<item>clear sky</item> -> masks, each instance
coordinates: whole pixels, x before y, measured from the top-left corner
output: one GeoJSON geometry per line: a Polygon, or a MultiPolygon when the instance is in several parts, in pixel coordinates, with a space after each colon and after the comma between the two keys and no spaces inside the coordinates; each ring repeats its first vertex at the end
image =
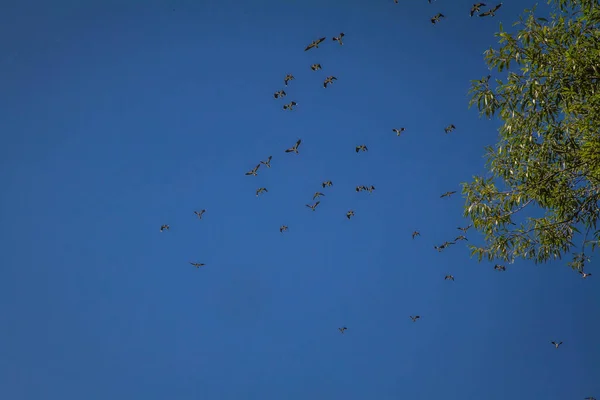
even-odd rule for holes
{"type": "MultiPolygon", "coordinates": [[[[506,1],[495,18],[468,18],[472,1],[381,0],[133,1],[56,1],[5,1],[0,18],[0,156],[0,243],[0,394],[6,400],[205,399],[484,399],[492,400],[600,398],[600,273],[584,280],[561,262],[540,266],[518,260],[504,272],[493,271],[493,264],[471,260],[464,241],[439,254],[432,247],[456,236],[464,224],[459,184],[483,171],[483,146],[494,143],[499,122],[479,119],[476,109],[467,109],[469,81],[488,75],[482,52],[497,41],[493,36],[501,20],[507,30],[531,1],[506,1]],[[326,194],[314,213],[305,206],[319,189],[326,194]],[[271,168],[260,167],[256,177],[243,174],[272,154],[271,168]],[[322,35],[328,38],[319,48],[304,52],[304,47],[322,35]],[[375,185],[374,193],[355,193],[356,185],[375,185]],[[283,152],[301,138],[300,155],[283,152]],[[429,19],[440,11],[448,17],[433,27],[429,19]],[[329,74],[339,79],[325,90],[321,83],[329,74]],[[285,88],[288,97],[274,100],[272,93],[285,88]],[[284,102],[297,101],[294,111],[283,111],[284,102]],[[459,190],[452,198],[439,199],[443,191],[459,190]],[[353,147],[365,143],[370,151],[357,154],[353,147]],[[343,47],[330,39],[344,31],[343,47]],[[283,87],[285,73],[292,73],[296,79],[283,87]],[[446,136],[443,128],[451,123],[457,129],[446,136]],[[269,193],[256,197],[258,187],[266,187],[269,193]],[[312,63],[321,63],[323,70],[311,72],[312,63]],[[192,212],[207,209],[201,221],[192,212]],[[399,138],[391,128],[407,128],[399,138]],[[170,231],[159,233],[161,224],[170,224],[170,231]],[[324,180],[331,180],[334,186],[321,189],[324,180]],[[198,270],[190,262],[207,263],[198,270]],[[549,342],[564,341],[557,350],[549,342]],[[413,324],[409,315],[423,317],[413,324]]],[[[473,244],[482,240],[471,230],[468,236],[473,244]]]]}

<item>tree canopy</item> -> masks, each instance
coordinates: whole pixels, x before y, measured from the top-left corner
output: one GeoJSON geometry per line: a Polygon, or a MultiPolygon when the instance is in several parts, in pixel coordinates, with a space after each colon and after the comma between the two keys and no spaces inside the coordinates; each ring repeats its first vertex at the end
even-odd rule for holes
{"type": "Polygon", "coordinates": [[[491,260],[513,261],[517,258],[528,259],[541,263],[571,254],[570,266],[581,271],[600,240],[600,231],[596,227],[599,215],[600,185],[600,7],[598,0],[549,0],[552,10],[548,18],[536,18],[536,9],[526,10],[514,25],[518,27],[516,33],[506,33],[501,25],[497,34],[499,49],[490,48],[484,54],[489,69],[506,73],[504,79],[495,79],[495,86],[489,77],[471,82],[470,106],[476,105],[481,115],[490,118],[497,117],[502,121],[497,145],[486,148],[487,176],[474,176],[471,182],[463,183],[463,194],[466,200],[464,215],[472,220],[474,227],[485,235],[484,246],[471,246],[472,255],[491,260]]]}

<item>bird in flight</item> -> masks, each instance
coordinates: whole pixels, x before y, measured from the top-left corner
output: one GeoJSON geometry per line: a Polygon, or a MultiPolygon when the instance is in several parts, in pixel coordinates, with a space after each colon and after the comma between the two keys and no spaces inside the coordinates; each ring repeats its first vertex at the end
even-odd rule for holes
{"type": "Polygon", "coordinates": [[[431,23],[435,25],[436,23],[440,22],[441,18],[445,18],[445,17],[442,13],[438,13],[433,17],[431,19],[431,23]]]}
{"type": "Polygon", "coordinates": [[[251,170],[245,173],[245,175],[250,176],[257,176],[257,172],[260,167],[261,164],[260,163],[257,165],[251,170]]]}
{"type": "Polygon", "coordinates": [[[443,193],[440,197],[440,198],[449,197],[457,192],[455,191],[450,191],[443,193]]]}
{"type": "Polygon", "coordinates": [[[501,7],[503,3],[502,2],[497,5],[489,10],[478,15],[480,17],[492,16],[491,17],[495,16],[495,12],[501,7]]]}
{"type": "Polygon", "coordinates": [[[326,196],[323,193],[319,192],[315,192],[315,194],[313,196],[313,200],[314,200],[319,197],[322,196],[326,196]]]}
{"type": "Polygon", "coordinates": [[[420,236],[420,232],[418,231],[414,231],[412,234],[412,238],[413,240],[416,236],[420,236]]]}
{"type": "Polygon", "coordinates": [[[455,125],[452,124],[448,125],[448,126],[444,128],[445,133],[447,134],[451,132],[456,129],[455,125]]]}
{"type": "Polygon", "coordinates": [[[327,37],[323,37],[316,40],[315,40],[308,45],[305,49],[306,52],[312,48],[318,48],[319,44],[323,42],[326,38],[327,37]]]}
{"type": "Polygon", "coordinates": [[[321,64],[317,64],[319,63],[311,65],[311,69],[314,71],[316,71],[322,69],[322,68],[321,64]]]}
{"type": "Polygon", "coordinates": [[[360,186],[356,186],[356,192],[360,192],[361,191],[366,190],[366,187],[362,185],[358,185],[360,186]]]}
{"type": "Polygon", "coordinates": [[[344,45],[343,44],[342,38],[346,35],[342,32],[338,35],[340,36],[334,37],[332,39],[333,41],[337,41],[340,45],[344,45]]]}
{"type": "Polygon", "coordinates": [[[454,281],[454,276],[452,275],[446,275],[444,279],[446,280],[450,280],[454,281]]]}
{"type": "Polygon", "coordinates": [[[290,103],[283,105],[283,109],[286,110],[293,110],[293,107],[297,105],[298,104],[294,101],[291,101],[290,103]]]}
{"type": "Polygon", "coordinates": [[[346,217],[349,219],[355,215],[355,212],[353,210],[349,210],[346,214],[346,217]]]}
{"type": "Polygon", "coordinates": [[[288,230],[288,226],[284,225],[283,224],[280,228],[280,232],[283,232],[288,230]]]}
{"type": "Polygon", "coordinates": [[[344,331],[347,330],[347,327],[341,327],[337,329],[342,333],[343,335],[344,333],[344,331]]]}
{"type": "Polygon", "coordinates": [[[206,265],[203,263],[198,263],[190,262],[191,265],[197,268],[204,266],[206,265]]]}
{"type": "Polygon", "coordinates": [[[438,246],[434,246],[434,250],[435,249],[439,252],[440,252],[449,246],[455,244],[455,242],[447,242],[447,241],[438,246]]]}
{"type": "Polygon", "coordinates": [[[329,76],[324,80],[323,87],[326,88],[328,84],[332,84],[334,80],[336,80],[338,79],[334,76],[329,76]]]}
{"type": "Polygon", "coordinates": [[[504,265],[496,264],[494,267],[495,270],[502,271],[506,271],[506,267],[504,265]]]}
{"type": "Polygon", "coordinates": [[[363,145],[356,146],[355,150],[356,152],[357,153],[362,150],[363,152],[368,151],[368,150],[367,146],[363,144],[363,145]]]}
{"type": "Polygon", "coordinates": [[[371,193],[376,190],[374,185],[372,185],[368,187],[365,187],[365,191],[366,190],[370,193],[371,193]]]}
{"type": "Polygon", "coordinates": [[[291,74],[286,74],[285,78],[284,79],[284,83],[287,88],[287,86],[289,81],[293,80],[296,78],[291,74]]]}
{"type": "Polygon", "coordinates": [[[266,188],[262,187],[258,189],[257,188],[256,195],[257,197],[264,192],[268,192],[268,190],[266,188]]]}
{"type": "Polygon", "coordinates": [[[276,91],[273,95],[275,99],[282,97],[280,98],[282,98],[286,96],[286,92],[283,90],[278,90],[280,91],[276,91]]]}
{"type": "Polygon", "coordinates": [[[395,128],[391,130],[397,134],[397,136],[400,136],[403,131],[404,133],[405,129],[406,128],[402,127],[398,129],[396,128],[395,128]]]}
{"type": "Polygon", "coordinates": [[[420,319],[420,316],[418,315],[414,316],[410,316],[410,317],[414,323],[415,322],[419,319],[420,319]]]}
{"type": "Polygon", "coordinates": [[[466,227],[459,227],[456,229],[463,231],[461,232],[466,233],[468,229],[472,227],[472,224],[471,224],[466,227]]]}
{"type": "Polygon", "coordinates": [[[461,240],[468,241],[468,240],[465,235],[461,235],[457,236],[454,240],[454,242],[460,241],[461,240]]]}
{"type": "Polygon", "coordinates": [[[585,279],[593,274],[589,273],[586,273],[582,271],[579,271],[580,275],[581,274],[583,279],[585,279]]]}
{"type": "Polygon", "coordinates": [[[484,3],[476,3],[475,5],[474,3],[470,11],[470,16],[471,18],[474,14],[479,12],[481,7],[483,7],[487,5],[484,3]]]}
{"type": "Polygon", "coordinates": [[[290,148],[286,149],[285,152],[288,153],[293,152],[299,155],[298,148],[301,143],[301,139],[299,139],[295,144],[295,145],[290,148]]]}
{"type": "Polygon", "coordinates": [[[322,184],[322,186],[323,188],[332,186],[332,181],[328,180],[329,181],[324,181],[322,184]]]}
{"type": "Polygon", "coordinates": [[[315,211],[317,207],[320,203],[320,201],[315,202],[313,205],[306,204],[306,207],[310,208],[313,211],[315,211]]]}
{"type": "Polygon", "coordinates": [[[202,210],[198,212],[199,211],[194,211],[194,214],[198,216],[199,219],[202,219],[203,214],[207,211],[204,209],[202,209],[202,210]]]}
{"type": "Polygon", "coordinates": [[[164,230],[168,230],[170,229],[169,225],[161,225],[160,230],[160,232],[163,232],[164,230]]]}
{"type": "Polygon", "coordinates": [[[554,341],[553,341],[550,343],[554,345],[557,350],[559,347],[563,342],[561,341],[557,343],[554,341]]]}
{"type": "Polygon", "coordinates": [[[272,156],[269,156],[266,161],[262,161],[261,159],[260,164],[266,165],[265,166],[268,168],[272,167],[271,166],[270,161],[271,163],[272,156]]]}

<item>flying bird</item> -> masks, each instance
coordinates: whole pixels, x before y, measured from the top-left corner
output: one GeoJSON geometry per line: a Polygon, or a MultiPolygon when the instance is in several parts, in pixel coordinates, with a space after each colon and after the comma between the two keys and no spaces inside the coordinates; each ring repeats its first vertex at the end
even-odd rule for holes
{"type": "Polygon", "coordinates": [[[198,263],[190,262],[191,265],[197,268],[204,266],[206,265],[203,263],[198,263]]]}
{"type": "Polygon", "coordinates": [[[452,124],[448,125],[448,126],[444,128],[445,133],[447,134],[451,132],[456,129],[455,125],[452,124]]]}
{"type": "Polygon", "coordinates": [[[431,23],[435,25],[436,23],[440,22],[441,18],[445,18],[445,17],[442,13],[438,13],[433,17],[431,19],[431,23]]]}
{"type": "Polygon", "coordinates": [[[374,185],[371,185],[371,186],[364,188],[370,193],[371,193],[376,190],[374,185]]]}
{"type": "Polygon", "coordinates": [[[298,104],[294,101],[291,101],[290,103],[283,105],[283,109],[286,110],[293,110],[293,107],[297,105],[298,104]]]}
{"type": "Polygon", "coordinates": [[[349,219],[355,215],[355,212],[353,210],[349,210],[346,214],[346,217],[349,219]]]}
{"type": "Polygon", "coordinates": [[[316,71],[322,69],[322,68],[321,64],[317,64],[319,63],[311,65],[311,69],[314,71],[316,71]]]}
{"type": "Polygon", "coordinates": [[[446,275],[444,279],[446,280],[450,280],[454,281],[454,279],[453,275],[446,275]]]}
{"type": "Polygon", "coordinates": [[[266,188],[262,187],[258,189],[257,188],[256,195],[257,197],[264,192],[268,192],[268,190],[266,188]]]}
{"type": "Polygon", "coordinates": [[[318,201],[312,205],[306,204],[306,207],[310,208],[313,211],[315,211],[317,207],[320,203],[320,201],[318,201]]]}
{"type": "Polygon", "coordinates": [[[314,200],[319,197],[322,196],[326,196],[323,193],[319,192],[315,192],[315,194],[313,196],[313,200],[314,200]]]}
{"type": "Polygon", "coordinates": [[[168,230],[170,229],[169,225],[161,225],[160,230],[160,232],[163,232],[164,230],[168,230]]]}
{"type": "Polygon", "coordinates": [[[266,165],[265,166],[268,168],[272,167],[271,166],[270,161],[271,163],[272,156],[269,156],[266,161],[262,161],[261,159],[260,164],[266,165]]]}
{"type": "Polygon", "coordinates": [[[449,197],[457,192],[455,191],[450,191],[443,193],[440,197],[440,198],[449,197]]]}
{"type": "Polygon", "coordinates": [[[391,130],[397,134],[397,136],[400,136],[403,131],[404,133],[405,129],[404,127],[398,129],[396,128],[395,128],[391,130]]]}
{"type": "Polygon", "coordinates": [[[557,350],[562,343],[563,343],[562,341],[557,343],[554,341],[553,341],[550,343],[554,345],[557,350]]]}
{"type": "Polygon", "coordinates": [[[415,322],[419,319],[420,319],[420,316],[418,315],[414,316],[410,316],[410,317],[414,323],[415,322]]]}
{"type": "Polygon", "coordinates": [[[284,79],[284,83],[287,88],[287,86],[289,81],[293,80],[296,78],[291,74],[286,74],[285,78],[284,79]]]}
{"type": "Polygon", "coordinates": [[[285,152],[288,153],[293,152],[297,154],[299,154],[298,148],[301,143],[301,139],[299,139],[295,144],[295,145],[290,148],[286,149],[285,152]]]}
{"type": "Polygon", "coordinates": [[[342,32],[338,35],[340,36],[334,37],[332,39],[333,41],[337,41],[340,45],[344,45],[343,44],[342,38],[346,35],[342,32]]]}
{"type": "Polygon", "coordinates": [[[323,87],[326,88],[328,84],[332,84],[334,80],[336,80],[338,79],[334,76],[329,76],[324,80],[323,87]]]}
{"type": "Polygon", "coordinates": [[[356,146],[355,150],[356,152],[357,153],[362,150],[363,152],[368,151],[368,150],[367,146],[363,144],[363,145],[356,146]]]}
{"type": "Polygon", "coordinates": [[[461,232],[466,233],[468,229],[472,227],[472,224],[471,224],[466,227],[459,227],[456,229],[463,231],[461,232]]]}
{"type": "Polygon", "coordinates": [[[283,224],[280,228],[280,232],[283,232],[288,230],[288,226],[284,225],[283,224]]]}
{"type": "Polygon", "coordinates": [[[479,12],[481,7],[483,7],[487,5],[484,3],[476,3],[475,5],[474,3],[470,11],[470,16],[471,18],[474,14],[479,12]]]}
{"type": "Polygon", "coordinates": [[[273,94],[274,98],[276,99],[281,97],[282,98],[286,96],[286,92],[283,90],[279,90],[273,94]]]}
{"type": "Polygon", "coordinates": [[[327,37],[322,37],[322,38],[315,40],[306,47],[305,50],[306,51],[310,50],[312,48],[318,48],[319,44],[323,42],[326,38],[327,37]]]}
{"type": "Polygon", "coordinates": [[[344,333],[344,331],[347,330],[347,327],[341,327],[337,329],[342,333],[343,335],[344,333]]]}
{"type": "Polygon", "coordinates": [[[420,236],[420,232],[418,231],[414,231],[412,234],[412,238],[413,240],[416,236],[420,236]]]}
{"type": "Polygon", "coordinates": [[[495,12],[501,7],[503,3],[502,2],[500,3],[491,9],[487,11],[480,14],[479,13],[479,17],[494,16],[495,16],[495,12]]]}
{"type": "Polygon", "coordinates": [[[449,246],[455,244],[455,242],[449,242],[447,241],[438,246],[434,246],[434,250],[435,249],[439,252],[440,252],[449,246]]]}
{"type": "Polygon", "coordinates": [[[260,163],[257,165],[251,170],[245,173],[245,175],[250,176],[257,176],[257,172],[260,167],[261,164],[260,163]]]}
{"type": "Polygon", "coordinates": [[[494,267],[494,270],[502,271],[506,271],[506,267],[503,265],[496,264],[494,267]]]}
{"type": "Polygon", "coordinates": [[[203,214],[207,211],[204,209],[202,209],[202,210],[198,212],[199,211],[194,211],[194,214],[198,216],[199,219],[202,219],[203,214]]]}
{"type": "Polygon", "coordinates": [[[583,279],[585,279],[593,274],[589,273],[586,273],[582,271],[579,271],[580,275],[581,274],[583,279]]]}
{"type": "Polygon", "coordinates": [[[468,241],[468,240],[465,235],[461,235],[457,236],[454,240],[454,242],[456,242],[460,240],[468,241]]]}
{"type": "Polygon", "coordinates": [[[323,188],[332,186],[332,181],[328,180],[329,181],[324,181],[322,184],[322,186],[323,188]]]}
{"type": "Polygon", "coordinates": [[[366,187],[362,185],[358,185],[360,186],[356,186],[356,192],[360,192],[361,191],[366,190],[366,187]]]}

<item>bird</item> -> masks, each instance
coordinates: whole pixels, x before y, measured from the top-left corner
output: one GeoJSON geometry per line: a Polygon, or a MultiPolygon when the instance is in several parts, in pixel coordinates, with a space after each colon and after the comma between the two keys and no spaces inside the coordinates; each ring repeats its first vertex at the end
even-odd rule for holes
{"type": "Polygon", "coordinates": [[[593,274],[589,273],[586,273],[582,271],[579,271],[580,275],[581,274],[583,279],[585,279],[593,274]]]}
{"type": "Polygon", "coordinates": [[[495,12],[501,7],[503,3],[502,2],[500,3],[491,9],[487,11],[480,14],[479,13],[479,17],[494,16],[495,16],[495,12]]]}
{"type": "Polygon", "coordinates": [[[557,343],[554,341],[553,341],[550,343],[554,345],[557,350],[562,343],[563,343],[562,341],[557,343]]]}
{"type": "Polygon", "coordinates": [[[355,213],[353,210],[349,210],[346,214],[346,217],[349,219],[356,214],[355,213]]]}
{"type": "Polygon", "coordinates": [[[245,175],[250,176],[257,176],[257,172],[260,167],[261,164],[260,163],[257,165],[251,170],[245,173],[245,175]]]}
{"type": "Polygon", "coordinates": [[[317,64],[319,63],[311,65],[311,69],[314,71],[316,71],[322,69],[322,68],[321,64],[317,64]]]}
{"type": "Polygon", "coordinates": [[[284,79],[284,83],[287,88],[287,86],[289,81],[293,80],[296,78],[291,74],[286,74],[285,78],[284,79]]]}
{"type": "Polygon", "coordinates": [[[410,317],[414,323],[415,322],[419,319],[420,319],[420,316],[418,315],[414,316],[410,316],[410,317]]]}
{"type": "Polygon", "coordinates": [[[346,35],[342,32],[338,35],[340,36],[334,37],[332,39],[333,41],[337,41],[340,45],[344,45],[343,44],[342,38],[346,35]]]}
{"type": "Polygon", "coordinates": [[[447,241],[438,246],[434,246],[434,250],[435,249],[439,252],[440,252],[449,246],[455,244],[455,242],[447,242],[447,241]]]}
{"type": "Polygon", "coordinates": [[[266,165],[265,166],[268,168],[272,167],[271,166],[270,164],[272,157],[273,156],[269,156],[266,161],[262,161],[261,159],[260,164],[266,165]]]}
{"type": "Polygon", "coordinates": [[[453,275],[446,275],[444,279],[446,280],[450,280],[454,281],[454,279],[453,275]]]}
{"type": "Polygon", "coordinates": [[[356,186],[356,192],[360,192],[361,191],[366,190],[366,187],[362,185],[358,185],[360,186],[356,186]]]}
{"type": "Polygon", "coordinates": [[[205,266],[205,264],[203,263],[198,263],[190,262],[191,265],[197,268],[202,267],[200,266],[205,266]]]}
{"type": "Polygon", "coordinates": [[[198,216],[199,219],[202,219],[202,216],[206,211],[207,210],[203,209],[202,210],[198,212],[199,211],[194,211],[194,214],[198,216]]]}
{"type": "Polygon", "coordinates": [[[332,181],[328,180],[329,181],[324,181],[322,184],[322,186],[323,188],[332,186],[332,184],[333,186],[332,181]]]}
{"type": "Polygon", "coordinates": [[[160,232],[163,232],[164,230],[168,230],[170,229],[169,225],[161,225],[160,230],[160,232]]]}
{"type": "Polygon", "coordinates": [[[596,400],[596,398],[589,396],[591,397],[587,397],[583,400],[596,400]]]}
{"type": "Polygon", "coordinates": [[[374,185],[372,185],[366,188],[365,189],[370,193],[371,193],[376,190],[374,185]]]}
{"type": "Polygon", "coordinates": [[[451,132],[456,129],[455,125],[452,124],[448,125],[448,126],[444,128],[445,133],[447,134],[451,132]]]}
{"type": "Polygon", "coordinates": [[[459,227],[456,229],[463,231],[461,232],[466,233],[467,230],[472,227],[472,224],[471,224],[466,227],[459,227]]]}
{"type": "Polygon", "coordinates": [[[467,241],[469,240],[465,237],[467,236],[461,235],[457,236],[454,240],[455,242],[461,240],[467,241]]]}
{"type": "Polygon", "coordinates": [[[323,193],[319,192],[315,192],[315,194],[313,196],[313,200],[314,200],[320,196],[326,196],[323,193]]]}
{"type": "Polygon", "coordinates": [[[318,201],[312,205],[306,204],[306,207],[310,208],[313,211],[315,211],[317,207],[320,203],[320,201],[318,201]]]}
{"type": "Polygon", "coordinates": [[[484,3],[476,3],[475,5],[474,3],[470,11],[470,16],[471,18],[474,14],[479,12],[481,7],[483,7],[487,5],[484,3]]]}
{"type": "Polygon", "coordinates": [[[343,326],[345,327],[341,327],[337,329],[340,331],[343,335],[344,333],[344,331],[347,330],[347,327],[343,326]]]}
{"type": "Polygon", "coordinates": [[[442,19],[440,18],[445,18],[445,17],[442,13],[438,13],[438,14],[431,18],[431,23],[435,25],[437,23],[442,19]]]}
{"type": "Polygon", "coordinates": [[[364,151],[368,151],[368,150],[367,146],[363,144],[364,145],[360,145],[356,146],[355,150],[356,152],[357,153],[362,150],[364,153],[364,151]]]}
{"type": "Polygon", "coordinates": [[[265,192],[269,192],[268,191],[266,188],[262,187],[258,189],[257,189],[256,194],[257,198],[261,193],[265,192]]]}
{"type": "Polygon", "coordinates": [[[412,238],[413,240],[416,236],[420,236],[420,232],[418,231],[414,231],[412,234],[412,238]]]}
{"type": "Polygon", "coordinates": [[[397,136],[400,136],[403,131],[404,133],[405,129],[404,127],[398,129],[396,128],[395,128],[391,130],[397,134],[397,136]]]}
{"type": "Polygon", "coordinates": [[[307,51],[311,49],[312,48],[318,48],[319,44],[323,42],[326,38],[327,37],[322,37],[312,42],[306,47],[304,51],[307,51]]]}
{"type": "Polygon", "coordinates": [[[286,92],[283,90],[279,90],[273,94],[274,98],[276,99],[281,97],[282,98],[286,96],[286,92]]]}
{"type": "Polygon", "coordinates": [[[455,191],[450,191],[443,193],[440,197],[440,198],[449,197],[457,192],[455,191]]]}
{"type": "Polygon", "coordinates": [[[298,104],[294,101],[291,101],[290,103],[283,105],[283,109],[286,110],[293,110],[293,107],[297,105],[298,104]]]}
{"type": "Polygon", "coordinates": [[[324,80],[323,87],[326,88],[328,84],[332,84],[334,80],[336,80],[338,79],[334,76],[329,76],[324,80]]]}
{"type": "Polygon", "coordinates": [[[301,139],[299,139],[295,144],[295,145],[290,148],[286,149],[285,152],[288,153],[293,152],[299,155],[298,148],[301,143],[301,139]]]}
{"type": "Polygon", "coordinates": [[[504,265],[496,264],[494,267],[495,270],[502,271],[506,271],[506,267],[504,265]]]}
{"type": "Polygon", "coordinates": [[[280,228],[280,232],[283,232],[288,230],[288,226],[284,225],[283,224],[280,228]]]}

